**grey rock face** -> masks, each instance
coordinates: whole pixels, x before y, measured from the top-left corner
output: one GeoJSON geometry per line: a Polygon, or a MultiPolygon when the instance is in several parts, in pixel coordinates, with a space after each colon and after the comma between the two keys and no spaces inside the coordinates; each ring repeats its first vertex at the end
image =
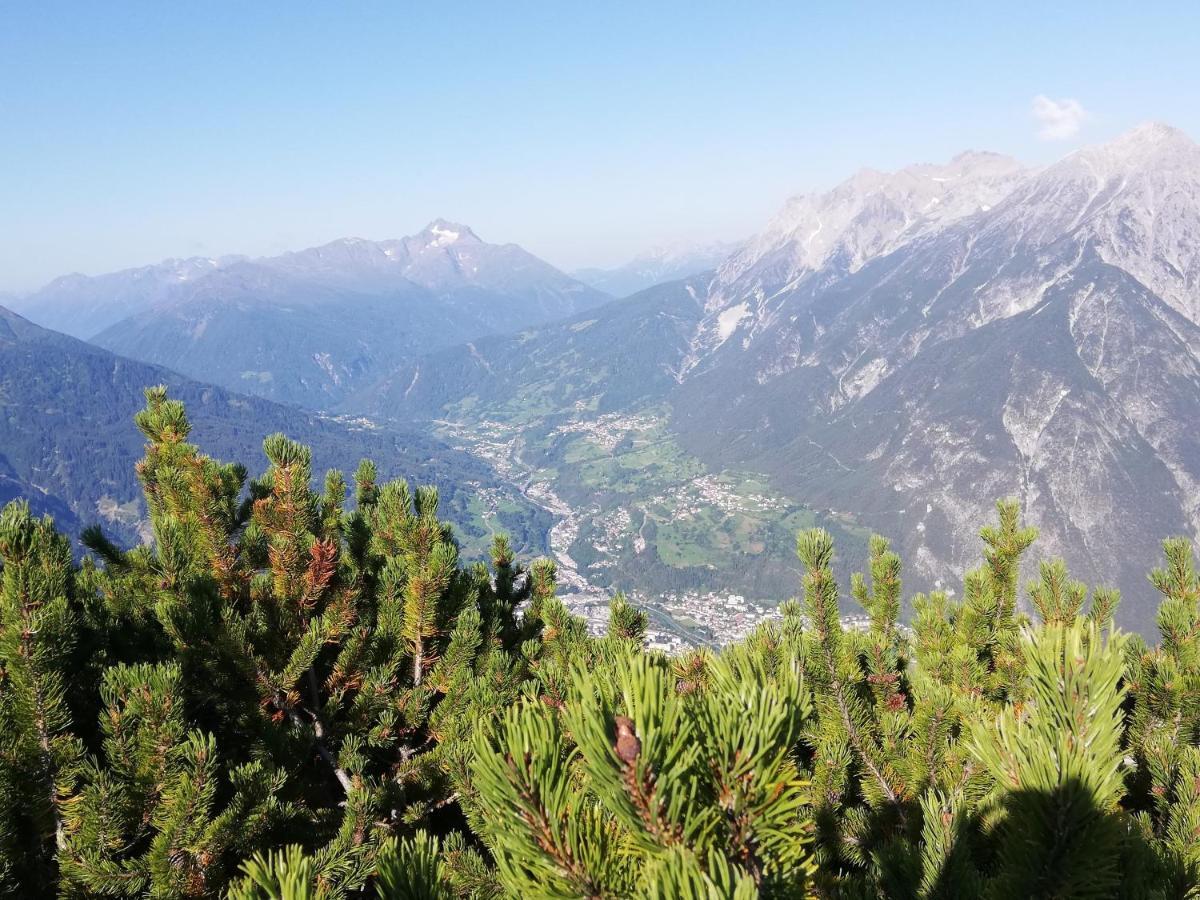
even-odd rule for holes
{"type": "Polygon", "coordinates": [[[799,497],[862,514],[872,525],[900,538],[919,584],[944,582],[977,554],[976,532],[996,497],[1015,495],[1043,534],[1039,552],[1065,557],[1083,577],[1115,583],[1127,592],[1125,623],[1147,629],[1153,601],[1145,580],[1163,536],[1200,531],[1200,449],[1189,423],[1200,413],[1200,294],[1197,277],[1200,248],[1200,149],[1176,130],[1146,125],[1103,147],[1082,151],[1041,172],[1027,173],[990,157],[955,159],[961,190],[932,209],[955,208],[950,215],[913,217],[932,190],[908,171],[874,180],[864,193],[861,175],[823,198],[788,205],[797,227],[773,225],[746,256],[720,269],[676,392],[677,424],[689,445],[709,459],[761,466],[799,497]],[[844,214],[835,240],[816,250],[799,238],[813,215],[828,215],[831,206],[844,214]],[[714,440],[712,422],[725,426],[714,440]]]}

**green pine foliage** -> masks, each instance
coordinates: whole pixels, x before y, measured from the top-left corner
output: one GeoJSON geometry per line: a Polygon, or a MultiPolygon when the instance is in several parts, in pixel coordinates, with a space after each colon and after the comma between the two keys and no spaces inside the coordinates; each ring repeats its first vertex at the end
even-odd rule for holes
{"type": "Polygon", "coordinates": [[[410,898],[1105,898],[1200,898],[1200,579],[1189,540],[1172,539],[1150,581],[1161,594],[1158,646],[1114,630],[1115,592],[1076,581],[1060,561],[1042,562],[1032,583],[1021,585],[1022,564],[1036,536],[1009,501],[982,532],[983,564],[965,574],[960,591],[904,597],[901,561],[882,537],[870,540],[868,568],[842,592],[833,575],[834,541],[819,528],[798,536],[803,595],[737,645],[670,656],[644,650],[647,616],[618,594],[604,636],[596,636],[556,598],[553,563],[520,564],[504,538],[496,538],[489,565],[464,562],[432,489],[379,481],[368,461],[348,480],[332,471],[316,489],[309,451],[279,434],[266,438],[263,475],[206,457],[190,443],[185,409],[156,387],[136,420],[148,443],[138,470],[150,512],[146,544],[124,551],[92,528],[81,563],[55,527],[18,502],[0,512],[0,893],[13,897],[410,898]],[[839,613],[853,601],[869,614],[867,628],[846,629],[839,613]]]}
{"type": "Polygon", "coordinates": [[[309,451],[278,434],[265,439],[266,472],[252,481],[241,466],[211,460],[187,442],[189,424],[182,405],[153,388],[137,421],[148,442],[138,473],[147,495],[153,541],[130,551],[119,550],[94,529],[85,536],[93,556],[76,567],[67,541],[20,505],[10,505],[0,518],[3,593],[0,597],[0,884],[12,896],[221,897],[249,856],[271,852],[271,871],[293,858],[281,849],[294,844],[305,852],[303,868],[330,898],[354,893],[366,883],[387,840],[423,823],[461,822],[460,791],[468,790],[467,763],[478,728],[515,702],[531,668],[521,645],[540,636],[541,625],[518,608],[553,591],[551,569],[529,578],[502,539],[494,547],[494,568],[460,565],[451,528],[438,518],[437,492],[397,482],[379,485],[369,462],[355,473],[355,504],[346,509],[347,484],[336,471],[314,492],[309,451]]]}

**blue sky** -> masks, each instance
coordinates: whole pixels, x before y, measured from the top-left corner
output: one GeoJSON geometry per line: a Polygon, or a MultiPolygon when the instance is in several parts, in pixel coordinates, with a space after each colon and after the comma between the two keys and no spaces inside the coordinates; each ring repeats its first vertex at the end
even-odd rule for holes
{"type": "Polygon", "coordinates": [[[0,3],[0,289],[28,289],[69,270],[94,273],[175,256],[281,252],[349,235],[380,239],[412,233],[437,215],[468,223],[486,240],[517,242],[561,267],[614,264],[657,242],[734,238],[752,234],[791,192],[829,186],[864,165],[882,168],[945,159],[966,148],[992,149],[1041,163],[1150,119],[1162,119],[1200,138],[1200,3],[899,4],[722,3],[238,3],[0,3]],[[1084,118],[1058,105],[1057,140],[1042,139],[1030,107],[1037,96],[1077,102],[1084,118]]]}

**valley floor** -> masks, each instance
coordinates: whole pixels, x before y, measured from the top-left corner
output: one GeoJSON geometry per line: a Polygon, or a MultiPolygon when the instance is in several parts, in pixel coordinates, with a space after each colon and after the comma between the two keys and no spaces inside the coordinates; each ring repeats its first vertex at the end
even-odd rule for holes
{"type": "Polygon", "coordinates": [[[844,547],[865,541],[866,533],[852,524],[806,508],[773,493],[760,475],[710,471],[678,448],[666,427],[666,410],[649,408],[635,414],[591,416],[584,411],[571,421],[548,429],[496,418],[434,422],[436,435],[491,465],[497,476],[555,518],[545,541],[558,567],[559,592],[565,603],[599,632],[607,621],[609,597],[618,590],[650,615],[649,644],[672,652],[691,646],[720,646],[740,639],[765,620],[778,617],[778,603],[797,592],[800,573],[793,554],[795,532],[818,523],[836,531],[844,547]]]}

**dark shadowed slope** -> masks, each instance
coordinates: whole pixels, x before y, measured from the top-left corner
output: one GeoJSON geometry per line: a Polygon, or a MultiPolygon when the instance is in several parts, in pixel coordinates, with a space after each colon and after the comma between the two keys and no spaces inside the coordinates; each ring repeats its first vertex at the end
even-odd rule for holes
{"type": "MultiPolygon", "coordinates": [[[[143,404],[143,388],[160,382],[169,386],[172,395],[186,402],[193,425],[193,440],[214,457],[242,461],[254,472],[262,466],[261,442],[266,435],[279,430],[313,447],[315,473],[335,466],[350,474],[363,456],[375,459],[384,477],[404,476],[415,482],[439,485],[446,515],[462,527],[466,538],[483,538],[478,512],[469,505],[479,486],[496,486],[487,466],[426,436],[374,429],[330,419],[193,381],[161,367],[133,361],[36,325],[0,307],[0,497],[26,496],[40,509],[53,512],[71,529],[97,521],[125,541],[138,539],[145,513],[133,466],[143,453],[143,440],[132,419],[143,404]]],[[[535,511],[512,498],[516,512],[505,512],[495,523],[513,532],[517,543],[535,551],[541,548],[543,524],[535,511]]]]}

